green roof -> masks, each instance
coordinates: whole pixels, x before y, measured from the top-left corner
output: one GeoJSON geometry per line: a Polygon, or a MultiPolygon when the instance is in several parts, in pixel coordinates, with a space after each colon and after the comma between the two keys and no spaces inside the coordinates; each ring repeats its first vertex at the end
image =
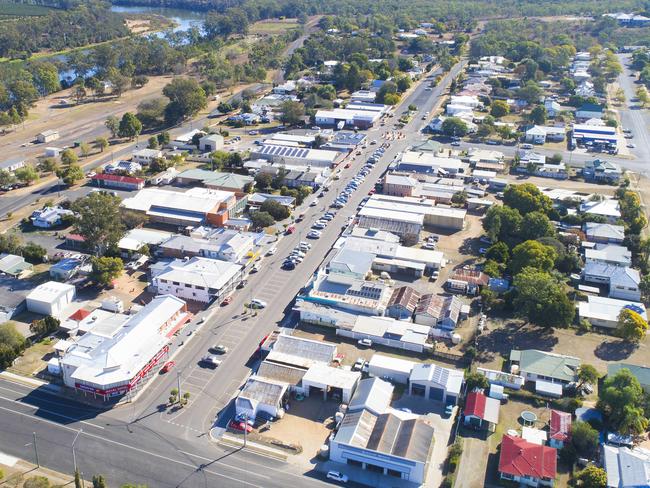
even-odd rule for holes
{"type": "Polygon", "coordinates": [[[242,189],[245,185],[254,181],[254,178],[246,175],[242,175],[234,173],[216,172],[199,169],[189,169],[179,174],[179,178],[192,179],[200,181],[204,184],[208,184],[214,186],[219,186],[227,188],[238,188],[242,189]]]}
{"type": "Polygon", "coordinates": [[[414,145],[411,149],[415,151],[437,153],[440,149],[442,145],[436,141],[429,139],[431,140],[424,141],[414,145]]]}
{"type": "Polygon", "coordinates": [[[574,381],[580,362],[579,358],[567,356],[536,350],[512,350],[510,356],[510,360],[519,362],[520,371],[534,374],[568,382],[574,381]]]}
{"type": "Polygon", "coordinates": [[[620,370],[624,369],[628,369],[638,380],[641,385],[644,389],[648,389],[650,386],[650,367],[643,366],[626,363],[616,363],[614,364],[608,364],[607,371],[608,376],[612,376],[617,374],[620,370]]]}

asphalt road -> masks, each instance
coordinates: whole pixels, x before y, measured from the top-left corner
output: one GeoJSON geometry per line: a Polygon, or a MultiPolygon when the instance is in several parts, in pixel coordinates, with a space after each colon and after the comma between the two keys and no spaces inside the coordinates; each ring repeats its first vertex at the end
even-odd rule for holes
{"type": "MultiPolygon", "coordinates": [[[[186,340],[176,357],[177,368],[167,375],[155,378],[134,404],[106,411],[98,410],[0,379],[0,452],[27,459],[34,459],[33,432],[36,436],[39,459],[42,465],[64,472],[73,472],[72,442],[81,429],[75,448],[77,466],[90,477],[97,472],[103,474],[113,483],[138,482],[154,487],[272,486],[322,486],[323,473],[293,473],[289,465],[242,450],[223,449],[211,441],[211,434],[218,435],[231,413],[231,400],[254,365],[249,359],[261,339],[285,320],[290,320],[289,311],[294,297],[326,257],[348,216],[354,215],[358,205],[398,153],[420,140],[421,113],[431,111],[452,78],[448,76],[432,91],[426,91],[422,82],[394,112],[399,115],[409,104],[418,105],[420,111],[402,131],[406,137],[391,143],[384,156],[324,231],[320,239],[311,241],[313,245],[304,261],[293,271],[280,270],[281,263],[293,247],[305,237],[311,225],[365,162],[367,155],[379,146],[369,145],[364,154],[356,158],[315,207],[307,206],[305,220],[297,225],[297,232],[280,240],[276,255],[263,259],[261,271],[250,276],[247,288],[236,292],[231,304],[216,311],[203,327],[186,340]],[[203,370],[196,363],[214,343],[223,343],[231,347],[222,365],[215,370],[203,370]],[[180,381],[182,391],[192,391],[190,406],[176,412],[165,408],[169,392],[180,381]],[[265,300],[270,305],[253,316],[244,313],[244,304],[253,297],[265,300]]],[[[381,134],[391,128],[389,124],[368,131],[368,140],[376,139],[382,144],[381,134]]],[[[455,77],[464,65],[459,63],[451,71],[455,77]]]]}

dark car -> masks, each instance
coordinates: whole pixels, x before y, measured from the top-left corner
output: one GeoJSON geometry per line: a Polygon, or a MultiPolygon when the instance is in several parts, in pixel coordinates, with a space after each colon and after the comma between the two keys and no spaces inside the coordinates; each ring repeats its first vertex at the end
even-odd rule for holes
{"type": "Polygon", "coordinates": [[[247,280],[241,280],[236,287],[237,289],[241,289],[245,287],[247,284],[248,283],[247,280]]]}

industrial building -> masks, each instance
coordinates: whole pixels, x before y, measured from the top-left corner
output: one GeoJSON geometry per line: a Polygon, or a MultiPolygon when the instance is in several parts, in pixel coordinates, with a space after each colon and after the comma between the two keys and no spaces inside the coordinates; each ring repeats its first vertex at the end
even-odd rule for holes
{"type": "Polygon", "coordinates": [[[331,167],[335,165],[342,156],[340,152],[318,149],[312,149],[272,144],[265,144],[261,146],[255,146],[251,151],[251,159],[260,159],[283,164],[287,166],[302,166],[331,167]]]}

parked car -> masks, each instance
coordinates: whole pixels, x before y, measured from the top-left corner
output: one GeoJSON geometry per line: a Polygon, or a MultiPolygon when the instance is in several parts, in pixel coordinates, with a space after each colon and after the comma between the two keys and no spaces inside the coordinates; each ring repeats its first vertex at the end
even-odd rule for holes
{"type": "Polygon", "coordinates": [[[237,289],[241,289],[245,287],[247,285],[248,281],[246,280],[241,280],[236,287],[237,289]]]}
{"type": "Polygon", "coordinates": [[[277,251],[277,247],[271,247],[267,252],[266,254],[267,256],[271,256],[275,254],[277,251]]]}
{"type": "Polygon", "coordinates": [[[164,374],[169,372],[175,366],[175,362],[173,361],[167,361],[163,366],[160,371],[161,374],[164,374]]]}
{"type": "Polygon", "coordinates": [[[227,347],[222,344],[218,344],[210,348],[210,352],[212,352],[216,354],[226,354],[229,350],[227,347]]]}
{"type": "Polygon", "coordinates": [[[199,362],[200,365],[206,366],[214,369],[221,365],[222,361],[218,359],[216,355],[212,354],[207,354],[209,355],[203,356],[199,362]]]}
{"type": "Polygon", "coordinates": [[[228,425],[229,428],[233,430],[237,430],[242,432],[246,431],[248,433],[252,432],[253,428],[248,424],[243,422],[239,422],[233,419],[228,425]]]}
{"type": "Polygon", "coordinates": [[[347,483],[348,481],[348,476],[337,471],[328,471],[326,478],[329,479],[343,483],[347,483]]]}
{"type": "Polygon", "coordinates": [[[225,299],[221,302],[221,306],[226,306],[231,303],[232,299],[232,295],[229,295],[224,298],[225,299]]]}
{"type": "Polygon", "coordinates": [[[373,343],[372,344],[372,340],[365,338],[357,341],[358,345],[364,347],[371,347],[373,343]]]}
{"type": "Polygon", "coordinates": [[[264,301],[259,299],[253,298],[250,302],[249,307],[255,309],[262,309],[267,307],[267,303],[264,301]]]}
{"type": "Polygon", "coordinates": [[[365,359],[361,357],[357,359],[352,367],[352,371],[354,371],[361,370],[362,368],[365,363],[365,359]]]}
{"type": "Polygon", "coordinates": [[[321,237],[321,232],[316,230],[312,230],[307,234],[307,238],[313,239],[317,239],[321,237]]]}
{"type": "Polygon", "coordinates": [[[296,267],[296,265],[294,261],[288,260],[282,263],[282,269],[287,270],[294,270],[296,267]]]}

